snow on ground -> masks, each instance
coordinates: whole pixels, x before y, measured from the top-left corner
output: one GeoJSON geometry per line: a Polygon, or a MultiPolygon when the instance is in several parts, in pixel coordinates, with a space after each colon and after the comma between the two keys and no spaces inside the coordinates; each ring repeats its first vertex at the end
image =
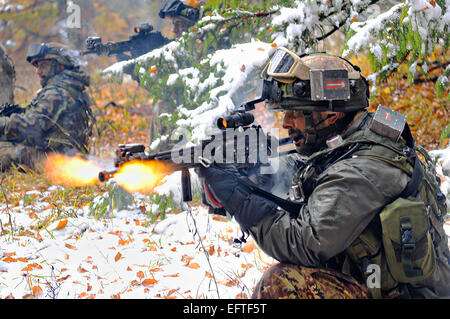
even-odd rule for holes
{"type": "MultiPolygon", "coordinates": [[[[263,272],[274,260],[256,248],[251,240],[238,249],[232,242],[241,235],[237,224],[223,218],[210,216],[204,207],[194,207],[191,212],[185,211],[178,214],[168,214],[166,219],[156,224],[146,224],[148,218],[139,210],[123,210],[106,219],[96,219],[88,214],[87,206],[77,212],[78,217],[67,218],[67,224],[56,222],[45,229],[36,230],[35,210],[44,216],[49,212],[38,204],[33,208],[21,205],[8,209],[0,204],[2,227],[7,229],[10,215],[15,229],[13,236],[4,235],[0,239],[0,298],[19,298],[35,296],[42,298],[140,298],[231,298],[248,297],[263,272]]],[[[30,196],[43,196],[38,192],[31,192],[30,196]]]]}
{"type": "MultiPolygon", "coordinates": [[[[136,208],[111,212],[104,218],[96,218],[90,214],[88,205],[74,212],[72,207],[64,207],[60,213],[71,217],[63,218],[44,228],[38,225],[55,212],[44,199],[51,193],[60,190],[62,186],[52,186],[44,191],[29,191],[21,201],[12,205],[0,204],[0,230],[5,232],[0,238],[0,298],[22,298],[26,297],[71,299],[80,298],[133,298],[138,299],[153,298],[203,298],[214,299],[250,297],[253,288],[263,273],[275,260],[265,254],[256,246],[251,238],[241,246],[234,245],[234,239],[242,236],[237,223],[221,217],[210,215],[204,207],[191,207],[177,214],[168,214],[166,219],[153,224],[138,207],[152,204],[145,201],[145,196],[135,194],[136,208]],[[28,204],[27,197],[34,197],[33,206],[28,204]]],[[[443,181],[441,188],[447,194],[450,187],[450,178],[447,173],[450,168],[450,148],[429,152],[436,161],[437,170],[443,181]]],[[[156,189],[161,194],[178,188],[177,179],[171,179],[170,175],[165,184],[156,189]]],[[[445,230],[450,238],[450,220],[445,223],[445,230]]]]}
{"type": "MultiPolygon", "coordinates": [[[[46,202],[27,206],[22,201],[12,208],[0,203],[0,217],[2,228],[8,230],[14,224],[14,233],[0,236],[0,298],[24,298],[33,296],[38,298],[83,299],[98,298],[102,299],[119,298],[123,299],[194,298],[223,299],[248,298],[265,269],[275,262],[256,246],[251,238],[239,248],[232,240],[240,237],[241,233],[236,223],[222,217],[209,215],[205,207],[195,207],[177,214],[168,214],[166,219],[151,225],[147,217],[138,209],[116,211],[108,218],[97,219],[90,215],[88,206],[78,210],[75,217],[59,220],[44,229],[37,229],[38,221],[52,213],[46,202]],[[38,211],[39,219],[35,218],[38,211]]],[[[44,197],[58,188],[53,186],[46,191],[29,191],[26,196],[44,197]]],[[[450,221],[445,224],[446,233],[450,236],[450,221]]]]}

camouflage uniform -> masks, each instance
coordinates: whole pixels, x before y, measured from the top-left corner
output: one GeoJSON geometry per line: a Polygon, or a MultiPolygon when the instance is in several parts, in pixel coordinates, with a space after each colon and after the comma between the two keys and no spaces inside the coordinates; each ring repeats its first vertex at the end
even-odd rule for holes
{"type": "Polygon", "coordinates": [[[90,109],[91,101],[85,89],[89,84],[89,75],[77,68],[64,70],[42,82],[43,86],[22,113],[14,113],[7,117],[0,117],[0,166],[2,170],[8,169],[12,163],[19,164],[24,164],[32,168],[44,157],[47,152],[56,152],[70,155],[87,152],[88,140],[92,132],[93,117],[90,109]]]}
{"type": "Polygon", "coordinates": [[[254,289],[252,299],[366,299],[370,298],[369,291],[352,277],[331,269],[310,268],[289,264],[278,263],[268,269],[254,289]]]}

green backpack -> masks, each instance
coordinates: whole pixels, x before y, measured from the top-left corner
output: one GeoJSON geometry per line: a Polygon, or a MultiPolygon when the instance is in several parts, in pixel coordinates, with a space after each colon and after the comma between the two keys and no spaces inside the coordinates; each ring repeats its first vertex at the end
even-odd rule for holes
{"type": "MultiPolygon", "coordinates": [[[[364,278],[373,298],[395,298],[402,294],[402,284],[416,284],[431,276],[436,271],[437,255],[445,261],[450,258],[446,235],[443,227],[446,210],[445,196],[441,192],[436,176],[436,172],[431,159],[427,152],[421,146],[414,146],[407,152],[399,148],[400,144],[373,133],[366,129],[364,137],[372,140],[351,155],[361,157],[367,157],[386,162],[402,170],[408,174],[411,178],[401,195],[383,208],[379,214],[362,233],[346,250],[342,272],[352,274],[356,268],[360,274],[359,278],[364,278]],[[420,160],[416,151],[424,156],[425,164],[420,160]]],[[[408,125],[406,125],[408,134],[412,140],[408,125]]]]}

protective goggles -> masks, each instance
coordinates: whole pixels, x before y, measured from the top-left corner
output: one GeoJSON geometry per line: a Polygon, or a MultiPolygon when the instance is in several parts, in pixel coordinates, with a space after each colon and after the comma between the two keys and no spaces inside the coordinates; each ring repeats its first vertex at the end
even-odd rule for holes
{"type": "Polygon", "coordinates": [[[272,58],[265,68],[262,73],[262,77],[266,79],[268,75],[269,76],[280,82],[288,83],[292,83],[296,78],[301,79],[309,79],[309,72],[310,68],[301,61],[300,57],[291,51],[283,47],[279,47],[276,51],[272,58]]]}
{"type": "Polygon", "coordinates": [[[33,60],[40,59],[44,58],[49,52],[50,48],[45,44],[31,43],[28,49],[28,50],[26,58],[27,62],[32,63],[34,66],[35,62],[32,62],[33,60]]]}

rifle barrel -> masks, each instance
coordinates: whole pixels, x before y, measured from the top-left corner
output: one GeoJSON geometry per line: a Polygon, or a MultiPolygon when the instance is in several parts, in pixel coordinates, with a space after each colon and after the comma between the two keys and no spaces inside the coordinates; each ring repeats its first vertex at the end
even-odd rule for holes
{"type": "Polygon", "coordinates": [[[98,177],[99,181],[102,182],[102,183],[107,181],[112,178],[115,173],[117,173],[118,169],[113,169],[115,170],[108,171],[106,170],[99,172],[98,177]]]}

